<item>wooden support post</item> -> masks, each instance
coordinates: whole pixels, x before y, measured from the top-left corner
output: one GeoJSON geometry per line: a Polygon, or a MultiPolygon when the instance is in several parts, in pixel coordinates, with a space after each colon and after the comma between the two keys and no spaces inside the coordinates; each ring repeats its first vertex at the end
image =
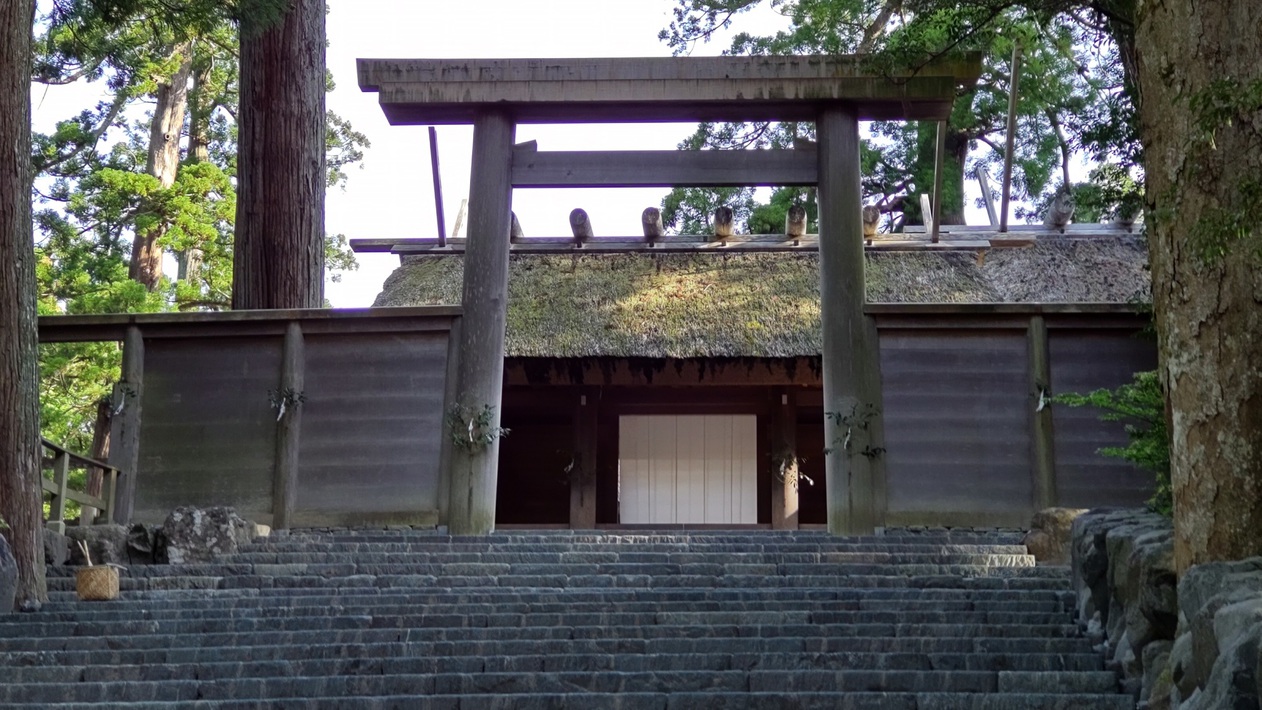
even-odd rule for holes
{"type": "Polygon", "coordinates": [[[787,238],[798,239],[806,235],[808,224],[808,216],[806,210],[803,206],[795,204],[790,206],[786,213],[785,235],[787,238]]]}
{"type": "Polygon", "coordinates": [[[450,476],[449,529],[452,534],[488,534],[494,529],[502,395],[508,276],[511,199],[510,169],[515,124],[506,112],[490,109],[479,114],[474,123],[474,133],[468,223],[468,241],[464,260],[463,311],[456,414],[472,424],[487,412],[484,432],[490,439],[484,446],[480,436],[468,446],[453,446],[450,476]]]}
{"type": "Polygon", "coordinates": [[[596,525],[596,463],[599,402],[599,390],[585,387],[578,395],[573,419],[574,445],[570,474],[570,528],[575,529],[594,529],[596,525]]]}
{"type": "Polygon", "coordinates": [[[275,396],[280,408],[278,412],[273,479],[272,526],[284,531],[290,527],[297,501],[299,468],[299,457],[302,411],[301,400],[304,386],[305,344],[300,324],[296,321],[289,321],[286,325],[282,355],[282,361],[279,385],[275,396]]]}
{"type": "Polygon", "coordinates": [[[823,109],[816,124],[819,141],[820,286],[823,345],[822,357],[826,455],[825,463],[829,531],[835,534],[872,534],[883,517],[876,495],[884,484],[876,479],[883,474],[883,451],[879,450],[882,412],[879,355],[874,323],[864,314],[865,292],[863,241],[861,231],[861,208],[858,122],[853,108],[839,106],[823,109]]]}
{"type": "Polygon", "coordinates": [[[106,469],[103,477],[101,498],[106,504],[105,509],[102,513],[105,524],[113,524],[115,517],[114,511],[116,506],[115,495],[118,483],[118,472],[113,469],[106,469]]]}
{"type": "Polygon", "coordinates": [[[1013,51],[1010,78],[1010,90],[1006,132],[1003,181],[1001,192],[1001,210],[998,232],[1008,232],[1008,219],[1016,130],[1019,80],[1021,60],[1021,47],[1019,41],[1014,47],[1013,51]]]}
{"type": "Polygon", "coordinates": [[[129,325],[124,336],[122,359],[122,379],[114,386],[112,399],[111,448],[108,463],[122,472],[115,494],[116,509],[113,514],[114,522],[125,525],[130,522],[134,506],[139,470],[139,451],[142,416],[144,343],[140,328],[129,325]]]}
{"type": "Polygon", "coordinates": [[[774,424],[772,458],[773,469],[772,484],[772,529],[795,530],[799,528],[799,494],[802,482],[799,477],[799,460],[796,439],[797,410],[795,394],[788,389],[776,394],[777,399],[773,407],[773,420],[774,424]]]}
{"type": "Polygon", "coordinates": [[[459,372],[462,318],[455,318],[452,324],[448,344],[442,417],[440,427],[441,432],[437,497],[438,519],[439,525],[449,525],[449,502],[451,486],[451,470],[454,445],[451,413],[457,408],[459,388],[459,372]]]}
{"type": "Polygon", "coordinates": [[[1033,316],[1030,322],[1028,339],[1031,389],[1032,433],[1032,446],[1034,481],[1034,510],[1057,506],[1057,486],[1055,466],[1053,416],[1050,388],[1051,376],[1048,330],[1043,316],[1033,316]]]}
{"type": "Polygon", "coordinates": [[[439,159],[436,129],[433,125],[428,130],[429,143],[434,192],[435,208],[438,232],[438,238],[440,246],[445,246],[446,240],[446,232],[442,190],[439,165],[439,159]]]}
{"type": "Polygon", "coordinates": [[[989,224],[993,227],[998,227],[999,223],[987,175],[987,169],[983,166],[978,166],[976,174],[984,204],[988,214],[989,224]]]}
{"type": "Polygon", "coordinates": [[[651,206],[646,208],[642,213],[642,224],[644,236],[650,245],[663,236],[664,232],[664,228],[660,210],[651,206]]]}
{"type": "Polygon", "coordinates": [[[588,215],[584,209],[576,208],[569,214],[569,221],[576,243],[580,246],[586,241],[590,240],[594,235],[591,223],[588,215]]]}
{"type": "Polygon", "coordinates": [[[947,121],[937,122],[935,160],[930,237],[931,243],[938,243],[941,221],[942,185],[944,170],[947,128],[947,121]]]}
{"type": "Polygon", "coordinates": [[[717,241],[733,236],[734,232],[734,213],[731,207],[725,206],[718,206],[713,213],[713,219],[714,235],[717,241]]]}
{"type": "Polygon", "coordinates": [[[55,491],[52,495],[50,503],[50,511],[47,526],[49,530],[63,534],[65,533],[65,510],[68,488],[69,455],[64,451],[58,451],[53,460],[53,470],[55,491]]]}

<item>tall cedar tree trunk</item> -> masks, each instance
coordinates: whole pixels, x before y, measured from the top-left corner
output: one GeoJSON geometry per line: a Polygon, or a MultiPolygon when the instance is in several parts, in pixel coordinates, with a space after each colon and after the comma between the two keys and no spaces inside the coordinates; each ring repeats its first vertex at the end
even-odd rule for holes
{"type": "Polygon", "coordinates": [[[239,134],[238,139],[238,190],[234,256],[233,309],[319,308],[323,305],[324,249],[325,138],[325,0],[293,0],[282,20],[264,28],[246,12],[241,23],[239,134]]]}
{"type": "MultiPolygon", "coordinates": [[[[148,151],[147,172],[158,180],[162,188],[170,188],[176,180],[180,158],[180,143],[187,106],[189,80],[192,64],[191,42],[178,44],[172,52],[172,59],[179,62],[179,66],[168,82],[159,85],[151,125],[148,151]]],[[[133,244],[129,272],[130,278],[142,283],[150,292],[156,288],[162,273],[163,250],[157,242],[167,230],[162,221],[156,226],[136,235],[133,244]]]]}
{"type": "MultiPolygon", "coordinates": [[[[1192,564],[1262,555],[1262,266],[1253,251],[1262,237],[1257,222],[1245,224],[1254,242],[1235,238],[1229,254],[1204,262],[1196,256],[1193,236],[1197,223],[1221,209],[1243,215],[1249,198],[1238,191],[1242,184],[1262,174],[1262,112],[1256,106],[1218,125],[1211,144],[1198,124],[1190,100],[1216,81],[1226,79],[1243,87],[1262,80],[1262,48],[1257,31],[1262,25],[1262,3],[1252,0],[1197,3],[1175,1],[1140,4],[1136,35],[1141,97],[1141,116],[1151,220],[1148,230],[1161,369],[1171,408],[1171,456],[1175,514],[1175,563],[1180,572],[1192,564]]],[[[1235,101],[1246,94],[1241,87],[1229,92],[1235,101]]]]}
{"type": "MultiPolygon", "coordinates": [[[[191,164],[207,162],[209,158],[210,120],[213,107],[213,100],[209,93],[210,75],[213,69],[214,61],[213,56],[206,56],[194,61],[192,76],[192,88],[189,98],[189,120],[187,162],[191,164]]],[[[199,275],[202,259],[202,251],[196,247],[192,247],[176,254],[179,268],[178,279],[182,281],[196,281],[199,275]]]]}
{"type": "Polygon", "coordinates": [[[31,115],[30,92],[32,27],[34,16],[33,0],[0,0],[0,514],[10,527],[6,533],[18,565],[17,606],[45,601],[46,595],[42,526],[41,452],[39,422],[34,253],[31,202],[31,115]]]}
{"type": "MultiPolygon", "coordinates": [[[[97,461],[105,462],[108,458],[110,447],[110,434],[112,418],[112,404],[109,399],[103,399],[97,403],[97,410],[93,433],[93,439],[90,452],[88,456],[97,461]]],[[[98,467],[87,468],[86,491],[89,495],[100,497],[102,492],[104,476],[104,470],[98,467]]],[[[82,514],[85,518],[94,517],[100,511],[84,505],[82,514]]]]}

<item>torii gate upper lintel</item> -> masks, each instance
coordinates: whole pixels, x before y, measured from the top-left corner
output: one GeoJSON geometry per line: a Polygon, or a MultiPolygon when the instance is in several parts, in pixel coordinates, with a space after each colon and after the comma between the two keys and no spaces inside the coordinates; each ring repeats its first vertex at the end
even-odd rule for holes
{"type": "MultiPolygon", "coordinates": [[[[494,528],[500,415],[507,300],[511,198],[513,186],[543,179],[513,164],[516,123],[560,123],[795,120],[816,122],[818,143],[813,166],[784,165],[783,156],[743,156],[722,179],[731,184],[766,184],[762,174],[768,169],[818,184],[824,406],[829,530],[835,534],[862,534],[882,525],[885,507],[880,365],[875,322],[863,312],[865,300],[858,129],[859,120],[947,120],[958,86],[975,83],[981,70],[980,54],[932,63],[901,75],[871,73],[863,56],[540,59],[359,59],[360,89],[377,93],[385,115],[393,125],[474,124],[474,135],[456,401],[471,435],[485,445],[454,446],[452,432],[444,430],[448,529],[454,534],[486,534],[494,528]]],[[[676,183],[696,175],[697,152],[679,151],[626,160],[630,153],[587,154],[590,167],[565,183],[576,186],[676,183]],[[643,176],[601,170],[602,165],[640,164],[643,176]]]]}

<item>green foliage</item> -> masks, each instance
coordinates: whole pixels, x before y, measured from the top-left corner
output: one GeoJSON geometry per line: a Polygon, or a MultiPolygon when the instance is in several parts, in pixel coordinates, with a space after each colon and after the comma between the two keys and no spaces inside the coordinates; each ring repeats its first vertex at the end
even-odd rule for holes
{"type": "Polygon", "coordinates": [[[495,417],[494,407],[485,405],[479,410],[456,405],[448,412],[447,421],[451,429],[452,443],[457,447],[471,454],[482,453],[497,440],[510,434],[510,429],[492,425],[495,417]]]}
{"type": "MultiPolygon", "coordinates": [[[[54,85],[90,83],[106,98],[59,123],[51,133],[33,135],[33,162],[36,173],[36,268],[40,314],[128,313],[226,308],[230,302],[235,212],[238,20],[243,16],[256,27],[278,20],[289,3],[273,0],[224,3],[208,0],[55,0],[36,21],[32,82],[54,85]],[[158,94],[184,64],[191,68],[187,116],[180,135],[181,159],[172,184],[166,188],[151,171],[151,115],[158,94]],[[129,277],[132,238],[137,234],[158,234],[157,247],[177,257],[181,269],[178,278],[162,278],[152,291],[129,277]]],[[[98,401],[109,395],[111,383],[119,378],[121,354],[116,343],[48,344],[41,347],[41,410],[43,435],[77,452],[89,452],[98,401]]],[[[368,140],[345,120],[329,112],[326,127],[327,185],[344,184],[348,168],[361,160],[368,140]]],[[[331,274],[357,267],[344,235],[326,235],[326,265],[331,274]]]]}
{"type": "MultiPolygon", "coordinates": [[[[759,4],[769,5],[788,20],[788,28],[768,35],[737,33],[726,53],[756,55],[806,53],[869,53],[869,72],[900,72],[966,50],[983,52],[983,71],[977,87],[960,92],[947,128],[947,168],[943,183],[943,211],[946,221],[963,221],[965,176],[987,168],[993,176],[1002,162],[1013,47],[1023,47],[1023,67],[1018,98],[1018,126],[1014,157],[1014,199],[1036,202],[1047,199],[1065,180],[1063,173],[1077,156],[1112,162],[1133,173],[1139,153],[1131,96],[1119,50],[1104,22],[1075,6],[1059,3],[962,0],[951,3],[917,0],[676,0],[673,21],[658,34],[677,54],[687,52],[759,4]]],[[[923,222],[918,196],[932,191],[936,128],[930,123],[874,122],[870,139],[863,142],[863,199],[889,215],[888,230],[923,222]]],[[[737,148],[789,147],[795,137],[812,135],[811,125],[750,124],[704,124],[680,147],[737,148]]],[[[683,210],[691,198],[698,208],[713,195],[674,191],[663,209],[683,210]]],[[[770,225],[775,213],[763,213],[749,231],[770,225]]]]}
{"type": "Polygon", "coordinates": [[[1129,442],[1125,447],[1106,447],[1099,450],[1102,455],[1126,460],[1156,475],[1156,489],[1149,501],[1150,508],[1166,516],[1172,515],[1173,505],[1170,471],[1169,439],[1165,414],[1165,397],[1156,371],[1135,373],[1133,381],[1112,390],[1102,389],[1086,394],[1063,394],[1053,397],[1053,401],[1075,407],[1092,406],[1101,410],[1100,420],[1114,422],[1124,422],[1129,442]]]}
{"type": "Polygon", "coordinates": [[[879,407],[871,403],[859,403],[855,402],[848,411],[826,411],[825,416],[827,421],[840,428],[844,427],[845,431],[842,437],[834,439],[824,451],[826,455],[841,450],[849,456],[860,454],[872,460],[886,452],[884,448],[872,446],[870,439],[870,425],[880,413],[879,407]],[[858,443],[863,443],[863,449],[856,449],[858,443]]]}

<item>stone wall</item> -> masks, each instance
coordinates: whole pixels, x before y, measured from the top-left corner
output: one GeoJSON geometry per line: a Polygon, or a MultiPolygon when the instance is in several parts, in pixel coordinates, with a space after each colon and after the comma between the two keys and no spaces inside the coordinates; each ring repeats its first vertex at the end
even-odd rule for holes
{"type": "Polygon", "coordinates": [[[1073,521],[1072,560],[1078,619],[1106,657],[1109,667],[1119,673],[1125,688],[1136,695],[1140,708],[1181,710],[1258,709],[1262,671],[1262,558],[1196,566],[1178,580],[1173,567],[1172,527],[1169,520],[1144,510],[1092,510],[1073,521]]]}

